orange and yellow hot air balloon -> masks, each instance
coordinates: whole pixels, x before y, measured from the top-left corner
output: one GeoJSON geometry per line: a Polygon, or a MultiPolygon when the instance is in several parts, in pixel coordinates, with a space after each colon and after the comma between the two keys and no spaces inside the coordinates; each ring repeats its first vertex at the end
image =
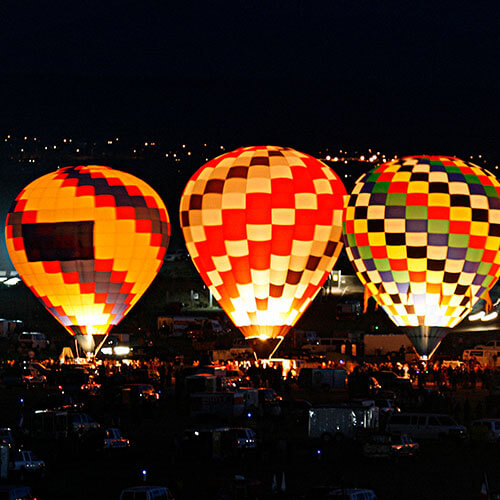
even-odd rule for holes
{"type": "Polygon", "coordinates": [[[76,336],[84,349],[93,350],[93,335],[106,335],[129,311],[152,282],[160,268],[168,245],[170,230],[168,213],[159,195],[147,184],[133,175],[103,166],[90,165],[62,168],[37,179],[22,190],[15,200],[6,220],[6,243],[11,260],[23,281],[69,333],[76,336]]]}
{"type": "Polygon", "coordinates": [[[272,354],[288,331],[297,321],[317,294],[333,267],[342,247],[341,234],[343,208],[346,191],[338,176],[327,166],[317,159],[289,148],[269,146],[241,148],[218,157],[204,165],[192,176],[183,193],[180,206],[180,219],[188,251],[203,280],[226,313],[249,341],[259,355],[266,356],[272,354]]]}

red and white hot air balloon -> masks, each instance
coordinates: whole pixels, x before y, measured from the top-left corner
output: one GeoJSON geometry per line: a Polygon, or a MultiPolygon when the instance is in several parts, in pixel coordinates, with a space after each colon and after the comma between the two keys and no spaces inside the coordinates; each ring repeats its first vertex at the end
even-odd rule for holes
{"type": "Polygon", "coordinates": [[[290,148],[270,146],[243,147],[213,159],[198,170],[189,181],[181,198],[180,219],[188,251],[202,278],[223,309],[248,340],[258,354],[264,356],[272,354],[291,327],[295,324],[314,298],[332,270],[342,247],[342,217],[346,192],[345,187],[333,170],[315,158],[290,148]]]}

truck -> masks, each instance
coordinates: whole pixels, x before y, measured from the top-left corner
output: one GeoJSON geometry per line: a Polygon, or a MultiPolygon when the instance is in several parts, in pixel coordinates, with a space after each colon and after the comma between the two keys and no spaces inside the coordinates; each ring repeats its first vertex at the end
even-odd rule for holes
{"type": "Polygon", "coordinates": [[[92,433],[100,429],[100,425],[89,416],[82,412],[63,409],[58,410],[37,410],[26,420],[23,432],[28,436],[35,439],[65,439],[71,437],[83,437],[84,435],[92,433]]]}
{"type": "Polygon", "coordinates": [[[45,462],[36,458],[32,451],[21,449],[12,449],[5,445],[0,445],[0,479],[6,479],[12,477],[16,477],[23,479],[26,474],[37,474],[41,476],[45,475],[45,462]]]}
{"type": "Polygon", "coordinates": [[[334,441],[341,441],[347,439],[355,439],[360,432],[373,431],[378,430],[379,420],[379,411],[372,400],[365,403],[346,403],[345,405],[331,406],[317,406],[309,409],[308,430],[308,435],[310,439],[320,439],[325,442],[334,441]]]}
{"type": "Polygon", "coordinates": [[[130,447],[130,441],[122,436],[120,429],[116,428],[109,428],[104,430],[104,449],[121,449],[130,447]]]}
{"type": "Polygon", "coordinates": [[[344,369],[322,368],[310,368],[304,367],[300,371],[297,383],[300,387],[312,389],[345,389],[347,374],[344,369]]]}
{"type": "Polygon", "coordinates": [[[483,367],[497,368],[500,364],[500,349],[493,347],[479,346],[472,349],[464,349],[462,356],[462,361],[467,362],[476,361],[483,367]]]}
{"type": "Polygon", "coordinates": [[[259,409],[260,404],[259,397],[259,391],[257,388],[247,387],[241,387],[237,390],[243,395],[244,407],[245,411],[249,412],[253,412],[259,409]]]}
{"type": "Polygon", "coordinates": [[[209,416],[217,416],[222,418],[229,419],[243,415],[245,406],[243,393],[237,392],[203,392],[201,393],[191,393],[190,398],[189,413],[190,417],[209,416]]]}

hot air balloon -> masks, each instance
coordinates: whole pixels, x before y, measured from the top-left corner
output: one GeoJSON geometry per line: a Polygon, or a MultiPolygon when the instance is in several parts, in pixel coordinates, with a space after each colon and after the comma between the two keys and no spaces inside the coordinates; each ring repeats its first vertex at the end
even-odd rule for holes
{"type": "Polygon", "coordinates": [[[289,148],[270,146],[241,148],[213,159],[198,170],[189,181],[181,198],[180,219],[188,251],[202,278],[223,309],[261,357],[272,355],[288,331],[297,321],[316,295],[331,271],[341,250],[342,218],[346,190],[336,174],[327,166],[315,158],[289,148]]]}
{"type": "Polygon", "coordinates": [[[500,183],[491,173],[474,164],[455,158],[439,156],[411,156],[382,164],[358,179],[350,196],[344,219],[344,239],[347,253],[365,289],[365,303],[372,295],[396,325],[403,327],[421,356],[431,356],[449,329],[454,327],[469,313],[476,302],[481,298],[491,305],[489,291],[498,279],[500,262],[500,183]]]}
{"type": "Polygon", "coordinates": [[[6,243],[11,260],[23,281],[43,304],[71,335],[75,335],[83,349],[92,352],[94,347],[93,335],[106,335],[131,309],[151,283],[162,265],[169,239],[170,229],[169,217],[163,201],[149,185],[130,174],[103,166],[90,165],[62,168],[37,179],[22,190],[15,200],[6,220],[6,243]]]}

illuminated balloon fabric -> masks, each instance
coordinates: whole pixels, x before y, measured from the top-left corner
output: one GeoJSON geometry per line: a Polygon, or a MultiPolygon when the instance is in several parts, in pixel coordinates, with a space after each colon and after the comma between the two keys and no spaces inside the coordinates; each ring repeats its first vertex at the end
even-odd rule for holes
{"type": "Polygon", "coordinates": [[[69,333],[76,335],[100,335],[108,333],[112,326],[117,324],[138,300],[153,280],[162,265],[169,239],[170,229],[169,218],[164,204],[156,192],[146,183],[130,174],[102,166],[64,167],[39,178],[27,186],[17,197],[7,218],[6,238],[9,255],[20,276],[26,284],[69,333]]]}
{"type": "Polygon", "coordinates": [[[345,211],[344,234],[347,254],[354,266],[359,278],[397,326],[420,327],[409,334],[421,354],[430,354],[438,345],[445,332],[431,327],[454,327],[469,313],[472,307],[481,297],[489,299],[488,293],[498,278],[500,259],[500,183],[491,173],[473,164],[458,159],[438,156],[416,156],[396,160],[377,167],[357,180],[345,211]]]}
{"type": "Polygon", "coordinates": [[[204,281],[227,314],[247,338],[282,338],[295,323],[313,299],[329,274],[341,250],[342,215],[346,191],[341,181],[331,169],[317,159],[289,148],[269,146],[241,148],[213,159],[196,172],[187,184],[181,200],[180,217],[188,251],[204,281]]]}

